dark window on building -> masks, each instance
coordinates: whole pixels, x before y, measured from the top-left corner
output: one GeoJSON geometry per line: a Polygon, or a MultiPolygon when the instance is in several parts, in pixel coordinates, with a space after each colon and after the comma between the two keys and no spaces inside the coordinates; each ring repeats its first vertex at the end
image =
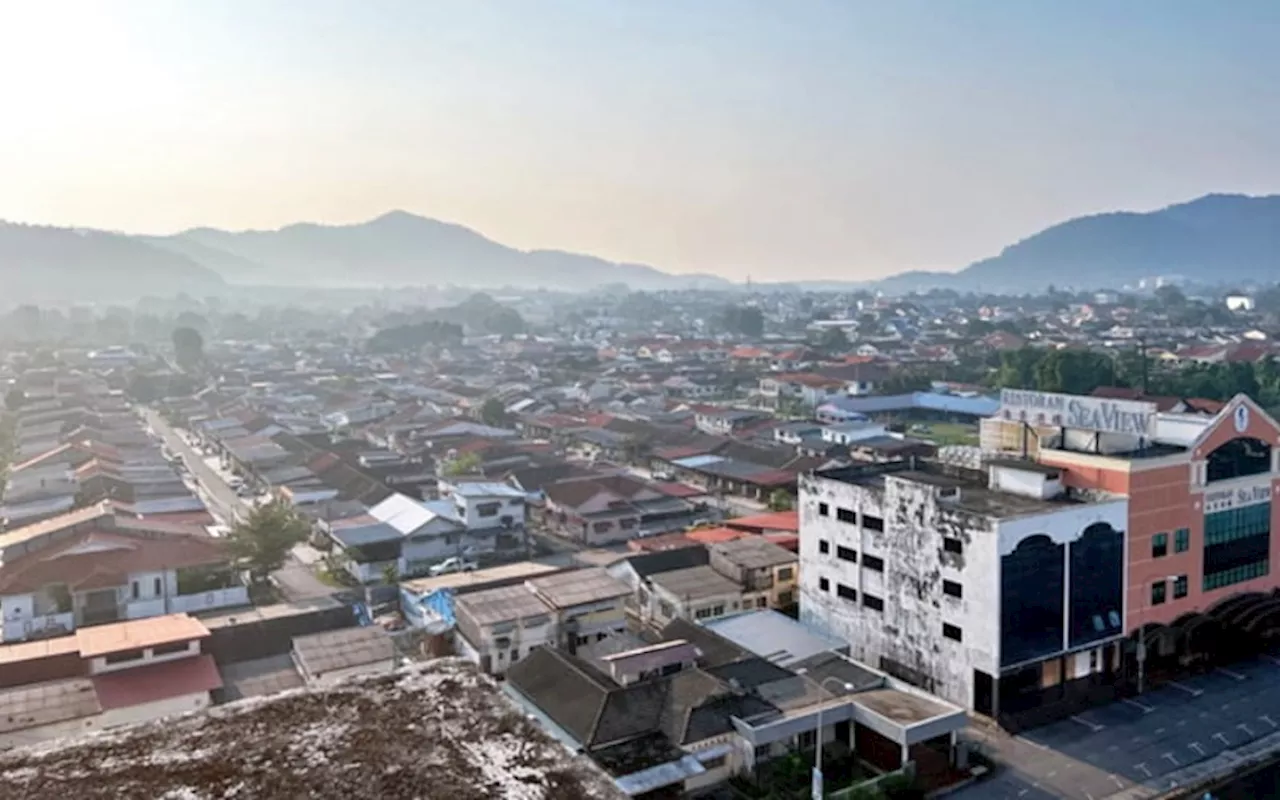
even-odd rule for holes
{"type": "Polygon", "coordinates": [[[864,567],[873,571],[880,572],[884,572],[884,562],[881,558],[867,554],[863,554],[862,563],[864,567]]]}
{"type": "Polygon", "coordinates": [[[1179,553],[1188,551],[1190,546],[1190,530],[1187,528],[1180,528],[1175,531],[1174,548],[1174,553],[1179,553]]]}
{"type": "Polygon", "coordinates": [[[132,599],[136,600],[140,598],[140,585],[138,581],[133,581],[131,595],[132,593],[132,599]]]}
{"type": "Polygon", "coordinates": [[[1173,595],[1174,599],[1185,598],[1188,593],[1188,576],[1184,575],[1174,578],[1173,595]]]}
{"type": "Polygon", "coordinates": [[[1160,580],[1151,584],[1151,603],[1153,606],[1163,604],[1166,599],[1166,581],[1160,580]]]}
{"type": "Polygon", "coordinates": [[[498,514],[501,508],[501,501],[497,502],[490,502],[480,503],[476,505],[478,516],[484,518],[495,516],[498,514]]]}
{"type": "Polygon", "coordinates": [[[825,517],[829,516],[829,505],[826,503],[819,503],[818,507],[818,511],[819,515],[825,517]]]}
{"type": "Polygon", "coordinates": [[[946,623],[944,623],[942,627],[942,632],[944,637],[958,642],[962,641],[962,630],[957,626],[946,623]]]}
{"type": "Polygon", "coordinates": [[[962,598],[963,593],[961,584],[957,582],[944,579],[942,587],[943,593],[946,595],[957,598],[962,598]]]}
{"type": "Polygon", "coordinates": [[[840,598],[852,601],[856,601],[858,596],[857,591],[854,589],[843,584],[837,584],[837,594],[840,598]]]}
{"type": "Polygon", "coordinates": [[[144,659],[145,654],[142,649],[136,649],[108,654],[104,657],[105,664],[117,664],[144,659]]]}
{"type": "Polygon", "coordinates": [[[944,537],[943,539],[944,551],[955,554],[963,554],[963,544],[960,539],[952,537],[944,537]]]}
{"type": "Polygon", "coordinates": [[[1270,530],[1271,503],[1265,503],[1206,514],[1204,533],[1204,568],[1203,589],[1209,591],[1261,577],[1269,574],[1270,530]]]}
{"type": "Polygon", "coordinates": [[[830,550],[829,542],[826,540],[819,540],[819,554],[829,554],[829,548],[830,550]]]}
{"type": "Polygon", "coordinates": [[[154,594],[159,595],[163,594],[162,582],[162,578],[156,577],[158,578],[154,578],[153,583],[154,594]]]}
{"type": "Polygon", "coordinates": [[[1077,647],[1099,639],[1119,634],[1122,626],[1121,612],[1124,588],[1124,535],[1105,523],[1097,523],[1087,527],[1081,537],[1069,545],[1069,566],[1071,577],[1068,602],[1068,626],[1070,647],[1077,647]]]}
{"type": "Polygon", "coordinates": [[[864,606],[875,611],[883,611],[884,605],[883,600],[876,596],[868,594],[864,592],[862,600],[864,606]]]}
{"type": "Polygon", "coordinates": [[[827,578],[824,577],[819,579],[819,587],[820,591],[827,592],[829,591],[829,582],[827,578]]]}
{"type": "Polygon", "coordinates": [[[1060,651],[1064,640],[1064,597],[1065,577],[1063,545],[1054,543],[1048,535],[1038,534],[1022,540],[1013,551],[1001,557],[1000,584],[1000,649],[1002,665],[1006,666],[1028,661],[1060,651]]]}
{"type": "Polygon", "coordinates": [[[881,518],[876,516],[868,515],[864,513],[862,517],[862,524],[864,528],[873,531],[884,531],[884,520],[881,518]]]}
{"type": "Polygon", "coordinates": [[[1166,556],[1168,552],[1168,533],[1161,532],[1154,535],[1152,539],[1152,558],[1160,558],[1166,556]]]}
{"type": "Polygon", "coordinates": [[[720,755],[701,762],[703,768],[709,771],[723,767],[727,762],[727,755],[720,755]]]}
{"type": "Polygon", "coordinates": [[[857,553],[855,550],[841,546],[837,546],[837,558],[854,563],[857,563],[857,553]]]}
{"type": "Polygon", "coordinates": [[[851,510],[843,508],[837,508],[836,516],[839,521],[850,524],[857,524],[857,516],[855,512],[851,510]]]}
{"type": "Polygon", "coordinates": [[[1247,476],[1268,473],[1271,469],[1271,447],[1266,443],[1253,437],[1241,437],[1226,442],[1210,454],[1206,460],[1206,479],[1208,483],[1247,476]]]}
{"type": "Polygon", "coordinates": [[[152,648],[153,656],[159,656],[187,652],[189,649],[189,642],[177,642],[172,643],[157,645],[152,648]]]}

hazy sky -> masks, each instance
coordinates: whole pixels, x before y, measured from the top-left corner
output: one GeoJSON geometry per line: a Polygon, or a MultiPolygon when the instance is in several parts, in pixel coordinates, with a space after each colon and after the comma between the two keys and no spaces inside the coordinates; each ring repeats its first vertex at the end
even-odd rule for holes
{"type": "Polygon", "coordinates": [[[352,222],[398,208],[461,223],[512,246],[569,249],[681,271],[713,271],[735,278],[868,277],[905,269],[960,267],[1062,218],[1113,208],[1150,209],[1212,191],[1280,192],[1280,3],[1275,0],[919,0],[580,0],[153,0],[0,0],[0,219],[154,232],[204,225],[262,229],[295,221],[352,222]]]}

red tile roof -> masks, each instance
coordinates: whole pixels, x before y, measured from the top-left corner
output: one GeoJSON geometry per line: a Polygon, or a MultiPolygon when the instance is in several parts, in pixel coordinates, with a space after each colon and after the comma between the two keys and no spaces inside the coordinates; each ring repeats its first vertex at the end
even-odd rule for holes
{"type": "Polygon", "coordinates": [[[228,559],[220,542],[208,536],[182,533],[160,534],[158,525],[148,525],[146,534],[136,534],[124,529],[86,531],[53,545],[27,554],[0,566],[0,594],[14,594],[34,591],[51,583],[64,583],[74,591],[124,585],[130,572],[155,571],[226,563],[228,559]],[[78,553],[72,551],[87,544],[107,548],[78,553]]]}
{"type": "Polygon", "coordinates": [[[731,541],[750,535],[745,532],[725,527],[716,527],[685,532],[684,536],[692,541],[704,544],[731,541]]]}
{"type": "Polygon", "coordinates": [[[124,708],[200,692],[207,692],[223,686],[222,679],[212,656],[205,654],[97,675],[91,678],[102,709],[124,708]]]}
{"type": "Polygon", "coordinates": [[[791,511],[772,512],[756,515],[731,519],[724,522],[727,526],[739,529],[758,531],[775,531],[798,532],[799,528],[798,511],[790,510],[791,511]]]}

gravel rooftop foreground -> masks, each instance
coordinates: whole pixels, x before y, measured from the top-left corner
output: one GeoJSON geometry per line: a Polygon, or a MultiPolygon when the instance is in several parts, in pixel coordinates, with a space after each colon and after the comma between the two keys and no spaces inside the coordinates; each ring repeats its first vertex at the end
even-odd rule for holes
{"type": "Polygon", "coordinates": [[[361,679],[323,690],[298,689],[270,697],[249,699],[180,718],[0,754],[0,795],[6,800],[85,798],[172,798],[176,800],[283,798],[406,798],[462,800],[616,800],[622,796],[610,779],[587,759],[574,756],[506,702],[496,685],[460,659],[442,659],[405,667],[393,674],[361,679]]]}

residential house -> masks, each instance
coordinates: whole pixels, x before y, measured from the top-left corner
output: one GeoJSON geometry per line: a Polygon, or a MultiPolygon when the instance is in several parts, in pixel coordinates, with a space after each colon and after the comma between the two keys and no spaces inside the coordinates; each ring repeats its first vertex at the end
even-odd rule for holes
{"type": "Polygon", "coordinates": [[[816,407],[832,396],[836,396],[845,391],[846,383],[842,380],[812,373],[786,373],[774,375],[764,375],[759,380],[759,392],[762,404],[769,408],[776,409],[792,404],[811,409],[816,407]]]}
{"type": "Polygon", "coordinates": [[[213,657],[202,652],[202,642],[211,635],[200,621],[183,613],[84,628],[72,635],[0,646],[0,749],[21,746],[202,710],[211,705],[211,693],[223,684],[213,657]]]}
{"type": "Polygon", "coordinates": [[[596,567],[563,572],[530,579],[526,585],[538,598],[555,612],[557,634],[560,646],[571,652],[589,643],[627,630],[626,602],[631,593],[627,585],[608,574],[604,568],[596,567]]]}
{"type": "Polygon", "coordinates": [[[515,584],[477,591],[459,596],[454,600],[453,611],[456,621],[455,647],[459,654],[476,664],[483,672],[499,675],[534,649],[546,645],[555,645],[559,640],[557,611],[524,584],[515,584]]]}
{"type": "Polygon", "coordinates": [[[742,409],[707,409],[699,412],[695,415],[695,426],[698,430],[710,435],[730,436],[770,416],[764,412],[742,409]]]}
{"type": "Polygon", "coordinates": [[[365,625],[293,637],[291,658],[298,672],[308,686],[319,687],[331,686],[356,676],[390,673],[397,665],[396,651],[390,635],[380,627],[365,625]]]}
{"type": "Polygon", "coordinates": [[[580,541],[590,547],[682,528],[691,523],[699,510],[696,504],[664,491],[659,487],[628,475],[612,474],[562,480],[544,487],[545,503],[543,518],[549,527],[560,535],[580,541]]]}
{"type": "Polygon", "coordinates": [[[0,611],[3,615],[3,641],[16,641],[68,632],[85,626],[183,612],[248,605],[248,593],[231,566],[222,542],[207,535],[200,526],[157,522],[123,515],[109,503],[103,503],[0,534],[0,611]]]}

